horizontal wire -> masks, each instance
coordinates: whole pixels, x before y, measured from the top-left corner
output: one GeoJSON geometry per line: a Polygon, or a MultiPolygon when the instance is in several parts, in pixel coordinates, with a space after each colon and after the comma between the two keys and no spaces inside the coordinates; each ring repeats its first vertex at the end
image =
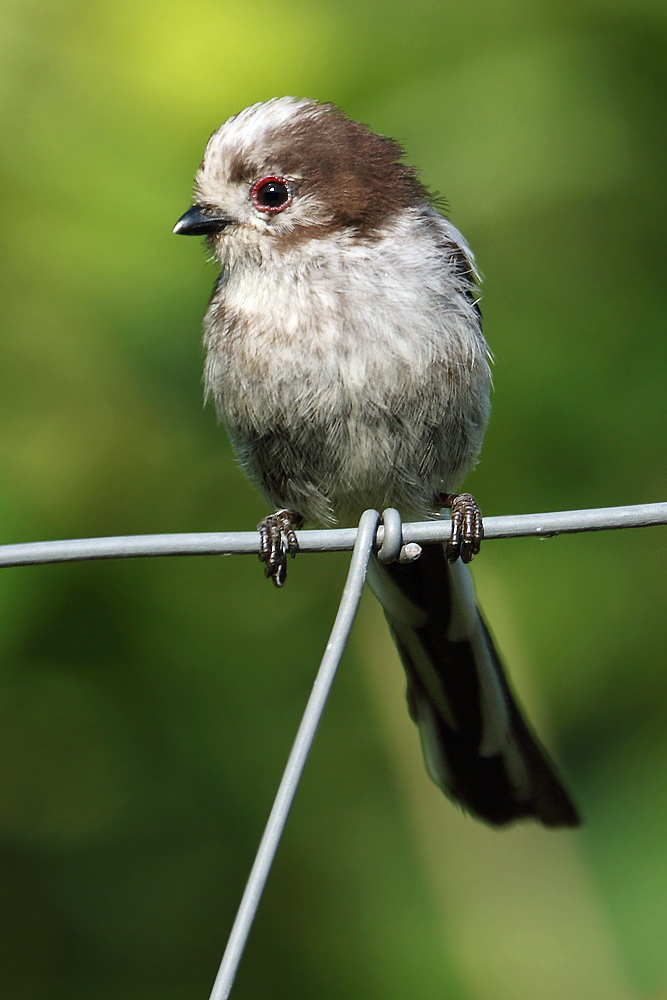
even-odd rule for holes
{"type": "MultiPolygon", "coordinates": [[[[167,556],[257,554],[259,546],[259,533],[253,532],[208,532],[102,537],[9,544],[0,546],[0,567],[102,559],[167,556]]],[[[667,524],[667,502],[648,504],[521,515],[484,517],[484,538],[549,537],[561,534],[667,524]]],[[[357,527],[300,531],[297,535],[301,552],[348,551],[353,549],[357,535],[357,527]]],[[[447,541],[450,533],[450,519],[447,515],[440,520],[403,523],[403,542],[426,543],[447,541]]],[[[384,528],[379,526],[376,545],[382,545],[384,528]]]]}

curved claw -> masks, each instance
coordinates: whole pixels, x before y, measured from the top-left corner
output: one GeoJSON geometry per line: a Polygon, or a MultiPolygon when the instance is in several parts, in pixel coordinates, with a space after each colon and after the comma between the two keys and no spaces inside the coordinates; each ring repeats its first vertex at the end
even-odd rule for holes
{"type": "Polygon", "coordinates": [[[257,527],[260,534],[259,559],[265,563],[265,574],[267,578],[271,578],[275,586],[280,588],[285,584],[287,572],[287,555],[294,557],[299,549],[298,541],[296,536],[295,525],[300,526],[301,519],[287,510],[279,510],[263,519],[257,527]]]}
{"type": "Polygon", "coordinates": [[[469,563],[474,555],[478,554],[484,534],[482,517],[481,512],[473,496],[467,493],[449,496],[447,505],[451,510],[452,525],[450,538],[446,547],[446,557],[449,562],[453,562],[460,557],[464,563],[469,563]]]}

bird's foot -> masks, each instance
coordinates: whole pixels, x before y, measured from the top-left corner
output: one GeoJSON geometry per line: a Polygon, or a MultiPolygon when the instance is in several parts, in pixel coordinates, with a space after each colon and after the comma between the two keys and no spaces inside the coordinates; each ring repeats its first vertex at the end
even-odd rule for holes
{"type": "Polygon", "coordinates": [[[482,514],[473,496],[469,492],[456,495],[450,494],[442,494],[438,497],[438,501],[451,510],[451,518],[452,524],[450,538],[446,546],[446,557],[449,562],[454,562],[460,557],[464,563],[469,563],[473,557],[480,551],[481,542],[484,536],[482,514]]]}
{"type": "Polygon", "coordinates": [[[286,581],[287,569],[287,555],[294,557],[299,550],[295,529],[301,527],[303,519],[287,510],[283,509],[267,516],[258,525],[258,530],[260,534],[259,558],[265,565],[265,574],[267,578],[271,578],[275,586],[282,587],[286,581]]]}

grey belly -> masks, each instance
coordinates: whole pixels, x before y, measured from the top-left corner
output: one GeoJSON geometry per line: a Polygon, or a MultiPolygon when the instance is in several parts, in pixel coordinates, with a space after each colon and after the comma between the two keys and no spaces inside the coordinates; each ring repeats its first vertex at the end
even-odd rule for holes
{"type": "Polygon", "coordinates": [[[309,419],[272,421],[269,429],[259,431],[249,427],[227,427],[243,469],[273,508],[287,508],[309,522],[324,524],[354,524],[363,510],[371,506],[381,510],[388,506],[398,507],[404,517],[427,517],[437,509],[436,496],[441,490],[453,491],[474,461],[481,441],[481,426],[471,436],[469,422],[453,413],[445,414],[439,422],[410,419],[385,411],[370,410],[344,414],[331,414],[327,421],[309,419]]]}

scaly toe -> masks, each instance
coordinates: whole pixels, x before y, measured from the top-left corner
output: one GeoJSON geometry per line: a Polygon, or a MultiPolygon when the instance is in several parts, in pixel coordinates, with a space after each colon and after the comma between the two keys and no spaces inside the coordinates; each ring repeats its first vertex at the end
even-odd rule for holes
{"type": "Polygon", "coordinates": [[[449,562],[453,562],[460,557],[464,563],[469,563],[473,557],[479,552],[484,532],[481,512],[474,498],[471,494],[464,493],[450,498],[452,525],[450,538],[446,548],[446,556],[449,562]]]}
{"type": "Polygon", "coordinates": [[[284,586],[287,573],[287,555],[294,556],[298,550],[298,542],[294,528],[294,522],[300,523],[300,519],[286,510],[280,510],[263,519],[257,527],[260,534],[259,555],[260,560],[265,564],[265,574],[267,578],[271,578],[275,586],[280,587],[284,586]]]}

